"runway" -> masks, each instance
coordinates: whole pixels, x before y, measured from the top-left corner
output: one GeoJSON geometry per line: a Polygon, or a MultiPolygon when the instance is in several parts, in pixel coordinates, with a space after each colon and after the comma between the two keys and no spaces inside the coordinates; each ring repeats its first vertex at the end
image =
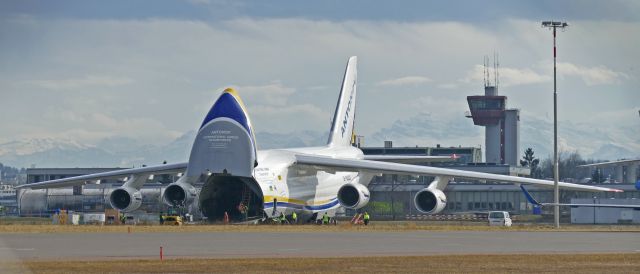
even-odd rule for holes
{"type": "Polygon", "coordinates": [[[194,257],[223,258],[270,257],[334,257],[357,256],[412,256],[444,254],[497,254],[520,253],[595,253],[618,252],[640,252],[640,233],[626,232],[491,232],[466,231],[445,232],[412,231],[408,232],[223,232],[195,233],[191,232],[165,233],[61,233],[33,234],[29,233],[7,234],[0,234],[0,258],[7,260],[58,259],[93,259],[148,258],[158,257],[162,245],[165,258],[194,257]]]}

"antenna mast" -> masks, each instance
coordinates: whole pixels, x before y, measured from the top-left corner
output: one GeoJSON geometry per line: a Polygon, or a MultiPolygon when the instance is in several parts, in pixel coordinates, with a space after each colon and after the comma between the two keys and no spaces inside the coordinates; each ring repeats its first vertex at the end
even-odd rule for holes
{"type": "Polygon", "coordinates": [[[499,53],[496,53],[496,62],[495,60],[496,69],[495,67],[496,82],[495,84],[496,94],[498,93],[499,79],[499,53]]]}
{"type": "Polygon", "coordinates": [[[493,58],[494,78],[494,83],[495,93],[496,95],[498,91],[497,86],[497,69],[496,54],[494,50],[493,58]]]}

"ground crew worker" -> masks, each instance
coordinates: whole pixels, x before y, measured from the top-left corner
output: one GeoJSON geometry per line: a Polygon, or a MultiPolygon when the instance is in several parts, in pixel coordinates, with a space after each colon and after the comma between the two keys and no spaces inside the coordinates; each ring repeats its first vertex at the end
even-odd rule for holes
{"type": "Polygon", "coordinates": [[[325,212],[322,218],[322,222],[323,224],[327,224],[328,226],[329,221],[329,217],[327,213],[328,212],[325,212]]]}
{"type": "Polygon", "coordinates": [[[297,224],[297,215],[295,211],[294,211],[291,216],[292,222],[292,224],[297,224]]]}
{"type": "Polygon", "coordinates": [[[281,224],[284,224],[286,222],[286,218],[284,214],[282,213],[284,212],[281,212],[279,220],[281,224]]]}
{"type": "Polygon", "coordinates": [[[370,218],[370,214],[369,216],[368,212],[365,211],[363,219],[364,219],[364,222],[365,226],[368,225],[370,218]]]}
{"type": "Polygon", "coordinates": [[[164,212],[160,212],[159,217],[159,224],[162,225],[164,224],[163,213],[164,212]]]}
{"type": "Polygon", "coordinates": [[[241,213],[244,221],[246,221],[248,212],[248,206],[241,202],[238,207],[239,212],[241,213]]]}

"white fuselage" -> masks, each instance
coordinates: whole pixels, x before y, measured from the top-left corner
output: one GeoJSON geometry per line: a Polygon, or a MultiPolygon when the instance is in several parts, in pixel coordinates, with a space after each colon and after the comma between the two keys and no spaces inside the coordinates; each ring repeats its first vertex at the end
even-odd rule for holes
{"type": "Polygon", "coordinates": [[[366,179],[357,172],[333,172],[321,171],[312,167],[296,165],[294,161],[295,154],[304,154],[355,159],[363,159],[363,154],[360,149],[353,147],[317,147],[290,149],[279,149],[258,151],[258,165],[254,170],[254,176],[262,191],[264,198],[264,210],[267,215],[277,215],[281,212],[287,214],[293,211],[312,213],[334,210],[340,206],[337,197],[338,189],[347,183],[358,183],[367,185],[372,177],[368,175],[366,179]],[[274,213],[274,199],[276,204],[274,213]]]}

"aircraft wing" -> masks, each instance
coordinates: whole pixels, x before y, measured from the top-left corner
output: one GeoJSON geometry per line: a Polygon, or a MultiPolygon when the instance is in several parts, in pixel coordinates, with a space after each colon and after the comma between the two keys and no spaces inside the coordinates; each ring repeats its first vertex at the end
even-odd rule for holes
{"type": "Polygon", "coordinates": [[[438,162],[450,162],[454,161],[459,158],[454,154],[450,156],[425,156],[403,155],[364,155],[364,159],[366,160],[379,161],[400,163],[404,163],[408,164],[413,163],[438,162]]]}
{"type": "MultiPolygon", "coordinates": [[[[485,180],[503,182],[508,182],[533,185],[545,187],[553,187],[555,182],[545,180],[477,172],[422,166],[383,162],[366,160],[337,158],[303,154],[295,155],[295,164],[314,166],[321,170],[355,172],[382,173],[404,174],[411,175],[444,176],[477,180],[485,180]]],[[[609,188],[583,185],[563,182],[559,182],[559,187],[566,189],[585,191],[597,191],[622,192],[622,190],[609,188]]]]}
{"type": "Polygon", "coordinates": [[[109,179],[114,179],[127,177],[131,175],[142,174],[146,174],[150,175],[155,174],[166,174],[183,172],[187,166],[187,162],[182,163],[167,164],[137,168],[126,169],[104,172],[71,177],[35,183],[21,185],[17,187],[18,189],[23,188],[30,188],[34,189],[51,188],[74,186],[83,185],[100,180],[109,179]]]}

